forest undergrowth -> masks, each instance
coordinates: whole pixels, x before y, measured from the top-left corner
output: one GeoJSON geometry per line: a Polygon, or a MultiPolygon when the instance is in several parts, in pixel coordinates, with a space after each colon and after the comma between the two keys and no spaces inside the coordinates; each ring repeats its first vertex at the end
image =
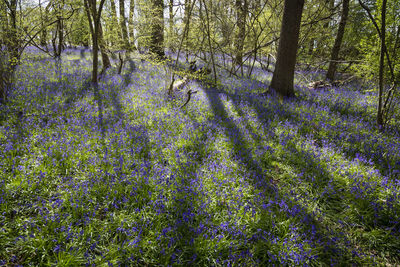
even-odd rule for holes
{"type": "Polygon", "coordinates": [[[384,133],[375,126],[377,96],[375,91],[366,91],[355,84],[312,91],[299,83],[295,89],[297,96],[284,102],[264,93],[271,77],[260,69],[255,69],[252,79],[219,76],[218,87],[199,81],[191,81],[186,87],[198,92],[184,108],[180,108],[185,99],[185,92],[177,92],[173,98],[166,97],[165,67],[138,60],[126,64],[121,75],[110,73],[100,80],[102,114],[90,85],[91,62],[89,52],[82,49],[68,50],[64,53],[62,71],[56,72],[54,61],[29,48],[16,74],[16,82],[6,106],[0,106],[0,266],[77,266],[82,265],[105,266],[155,266],[160,265],[187,266],[191,264],[202,266],[331,265],[400,265],[400,120],[393,120],[384,133]],[[101,116],[104,124],[98,124],[101,116]]]}

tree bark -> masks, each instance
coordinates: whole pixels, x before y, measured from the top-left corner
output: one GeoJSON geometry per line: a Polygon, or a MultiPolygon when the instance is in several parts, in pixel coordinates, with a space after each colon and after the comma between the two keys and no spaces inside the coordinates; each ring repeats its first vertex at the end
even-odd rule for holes
{"type": "MultiPolygon", "coordinates": [[[[64,34],[63,25],[62,14],[58,14],[57,23],[57,31],[58,41],[58,45],[55,44],[55,41],[53,44],[55,60],[56,68],[56,75],[58,75],[58,79],[60,83],[61,82],[62,76],[62,60],[61,56],[63,49],[63,40],[64,34]]],[[[62,13],[61,9],[57,11],[62,13]]]]}
{"type": "Polygon", "coordinates": [[[126,22],[125,9],[124,0],[119,0],[119,6],[120,18],[120,22],[122,34],[123,41],[122,39],[123,49],[129,50],[129,40],[127,26],[126,22]]]}
{"type": "Polygon", "coordinates": [[[165,57],[164,50],[164,21],[163,8],[164,10],[163,0],[152,0],[153,8],[152,13],[153,13],[151,25],[151,34],[149,50],[154,55],[159,59],[163,59],[165,57]]]}
{"type": "Polygon", "coordinates": [[[105,0],[101,0],[99,7],[97,9],[96,0],[84,0],[85,7],[89,23],[89,26],[92,37],[93,47],[93,62],[92,83],[93,83],[95,99],[97,99],[98,109],[99,125],[103,139],[104,141],[105,131],[103,121],[103,107],[102,98],[99,91],[98,86],[98,52],[99,48],[98,46],[98,42],[100,31],[100,26],[101,26],[100,22],[102,9],[104,4],[105,0]]]}
{"type": "Polygon", "coordinates": [[[209,10],[205,1],[206,0],[202,0],[204,9],[206,14],[206,26],[208,41],[209,51],[211,59],[214,77],[214,83],[218,82],[217,81],[217,75],[215,66],[214,53],[213,47],[211,41],[211,36],[210,23],[210,19],[209,10]]]}
{"type": "Polygon", "coordinates": [[[10,0],[10,7],[11,7],[10,11],[11,27],[8,38],[10,41],[8,49],[11,51],[11,57],[13,61],[10,65],[11,65],[12,71],[13,72],[20,59],[19,52],[18,32],[17,25],[17,0],[10,0]]]}
{"type": "Polygon", "coordinates": [[[380,55],[379,76],[379,80],[378,105],[377,120],[377,124],[378,126],[383,128],[384,126],[384,120],[385,120],[383,111],[383,107],[384,75],[385,54],[386,34],[386,12],[387,0],[383,0],[382,2],[381,13],[381,42],[380,55]]]}
{"type": "Polygon", "coordinates": [[[344,34],[348,16],[349,10],[349,0],[343,0],[343,4],[341,17],[339,25],[338,30],[333,48],[332,48],[330,61],[326,77],[327,80],[334,81],[335,77],[335,74],[337,66],[337,62],[339,59],[339,55],[342,42],[344,34]]]}
{"type": "MultiPolygon", "coordinates": [[[[0,103],[5,103],[6,101],[6,84],[7,76],[6,78],[7,71],[6,69],[8,64],[6,62],[7,60],[6,53],[2,51],[0,51],[0,103]]],[[[7,45],[6,36],[7,38],[6,33],[8,30],[8,20],[7,11],[6,13],[7,8],[6,4],[0,0],[0,47],[6,47],[7,45]]]]}
{"type": "Polygon", "coordinates": [[[189,40],[190,24],[190,19],[189,15],[191,4],[191,0],[185,0],[184,9],[184,20],[185,26],[183,26],[187,29],[185,33],[184,31],[184,35],[183,37],[185,41],[185,45],[186,61],[188,61],[188,52],[190,44],[189,40]]]}
{"type": "Polygon", "coordinates": [[[169,0],[168,8],[169,14],[169,23],[168,21],[169,27],[169,49],[172,51],[174,51],[174,33],[173,29],[174,19],[174,14],[173,10],[174,0],[169,0]]]}
{"type": "Polygon", "coordinates": [[[15,70],[20,60],[20,44],[18,35],[17,20],[17,7],[18,3],[17,0],[11,0],[6,2],[6,1],[3,2],[7,8],[4,10],[8,10],[4,13],[5,21],[2,23],[5,23],[5,34],[3,42],[4,46],[4,50],[0,52],[4,53],[2,65],[0,71],[1,71],[0,90],[0,102],[5,103],[7,102],[7,97],[9,93],[14,75],[15,70]]]}
{"type": "Polygon", "coordinates": [[[304,4],[304,0],[285,0],[283,18],[281,29],[280,38],[276,63],[270,87],[276,90],[277,93],[284,97],[289,97],[294,96],[294,92],[293,85],[295,66],[297,54],[300,26],[303,8],[304,4]]]}
{"type": "Polygon", "coordinates": [[[92,77],[92,81],[96,89],[98,84],[98,64],[99,38],[101,30],[101,26],[100,21],[102,8],[104,4],[105,0],[101,0],[99,8],[97,10],[96,0],[84,0],[86,12],[88,18],[90,31],[92,36],[93,52],[93,64],[92,77]]]}

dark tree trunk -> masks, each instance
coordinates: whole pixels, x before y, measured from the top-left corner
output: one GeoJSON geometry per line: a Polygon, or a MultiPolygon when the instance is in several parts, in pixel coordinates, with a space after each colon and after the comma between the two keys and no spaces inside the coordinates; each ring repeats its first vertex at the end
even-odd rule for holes
{"type": "Polygon", "coordinates": [[[187,29],[184,36],[183,37],[185,41],[186,59],[188,62],[188,52],[190,48],[189,36],[190,30],[190,19],[189,14],[192,0],[185,0],[184,15],[184,21],[186,29],[187,29]]]}
{"type": "Polygon", "coordinates": [[[174,15],[173,10],[174,0],[169,0],[168,8],[169,12],[169,36],[169,49],[172,51],[174,51],[174,33],[173,29],[174,21],[174,15]]]}
{"type": "Polygon", "coordinates": [[[383,0],[381,9],[381,42],[380,55],[379,76],[379,90],[378,95],[379,93],[378,102],[377,123],[377,125],[383,128],[384,126],[384,122],[385,118],[384,117],[383,106],[384,76],[385,53],[386,31],[386,12],[387,0],[383,0]]]}
{"type": "Polygon", "coordinates": [[[243,70],[242,66],[243,62],[243,51],[246,32],[246,19],[248,11],[248,4],[247,0],[236,0],[235,2],[235,6],[237,18],[237,22],[238,32],[235,39],[235,43],[236,53],[235,57],[234,64],[237,65],[241,66],[242,74],[243,76],[243,70]]]}
{"type": "Polygon", "coordinates": [[[326,75],[326,79],[332,81],[334,80],[337,66],[337,62],[339,58],[339,54],[344,34],[349,10],[349,0],[343,0],[343,4],[341,17],[337,34],[333,48],[332,48],[330,61],[327,74],[326,75]]]}
{"type": "Polygon", "coordinates": [[[98,81],[98,62],[99,42],[99,38],[101,31],[101,26],[100,21],[102,8],[104,4],[105,0],[101,0],[99,8],[97,10],[96,0],[84,0],[86,12],[88,18],[90,31],[92,36],[93,52],[93,62],[92,81],[95,86],[95,89],[97,89],[98,81]]]}
{"type": "Polygon", "coordinates": [[[3,61],[0,69],[1,73],[0,88],[0,100],[3,104],[7,101],[7,97],[9,93],[14,75],[15,70],[20,60],[20,43],[18,38],[17,19],[17,0],[8,0],[5,10],[7,11],[4,13],[5,21],[1,23],[5,23],[4,27],[5,31],[5,37],[2,42],[4,45],[4,50],[0,52],[3,53],[2,58],[3,61]]]}
{"type": "Polygon", "coordinates": [[[13,73],[16,66],[19,62],[20,57],[19,52],[19,47],[20,45],[18,39],[17,18],[17,0],[11,0],[10,3],[11,10],[9,10],[10,12],[11,28],[9,29],[7,39],[9,40],[9,44],[7,47],[10,52],[11,57],[13,61],[12,62],[10,67],[13,73]]]}
{"type": "Polygon", "coordinates": [[[63,39],[64,35],[63,26],[63,22],[61,16],[59,16],[57,21],[58,43],[57,47],[54,47],[54,52],[56,64],[56,71],[58,75],[59,82],[61,82],[62,74],[62,60],[61,56],[63,49],[63,39]]]}
{"type": "Polygon", "coordinates": [[[101,13],[105,0],[101,0],[100,4],[97,10],[96,0],[84,0],[85,7],[89,23],[90,31],[92,36],[93,48],[93,64],[92,81],[94,89],[94,94],[98,104],[99,124],[101,131],[102,136],[104,139],[105,131],[103,124],[103,107],[102,98],[99,91],[98,86],[98,55],[99,45],[98,47],[99,40],[100,30],[101,32],[100,23],[101,13]]]}
{"type": "Polygon", "coordinates": [[[136,48],[135,43],[134,26],[134,16],[135,4],[135,0],[131,0],[130,2],[129,13],[128,24],[129,28],[130,44],[131,48],[135,50],[136,48]]]}
{"type": "Polygon", "coordinates": [[[285,0],[283,17],[280,36],[277,59],[270,87],[276,90],[276,92],[282,96],[287,97],[294,96],[293,84],[295,67],[298,45],[300,26],[303,8],[304,4],[304,0],[285,0]]]}
{"type": "Polygon", "coordinates": [[[314,48],[314,39],[311,39],[309,43],[308,51],[308,55],[312,56],[311,55],[313,54],[314,48]]]}
{"type": "Polygon", "coordinates": [[[41,31],[40,38],[40,45],[44,47],[46,46],[47,42],[47,31],[46,27],[43,26],[42,33],[41,31]]]}
{"type": "MultiPolygon", "coordinates": [[[[7,55],[5,51],[0,51],[0,103],[5,103],[6,101],[6,92],[7,68],[7,55]]],[[[7,47],[6,33],[8,30],[9,25],[8,24],[7,8],[4,2],[0,1],[0,47],[7,47]]]]}
{"type": "Polygon", "coordinates": [[[59,35],[59,39],[58,50],[57,54],[61,57],[61,54],[64,49],[65,49],[65,45],[64,30],[64,24],[63,19],[60,19],[59,35]]]}
{"type": "Polygon", "coordinates": [[[151,53],[157,57],[158,59],[162,59],[165,57],[164,50],[164,21],[163,8],[164,10],[163,0],[152,0],[153,7],[152,10],[152,15],[153,13],[152,19],[153,19],[151,23],[151,35],[150,46],[149,48],[151,53]]]}
{"type": "MultiPolygon", "coordinates": [[[[214,55],[214,51],[211,40],[210,20],[210,14],[209,9],[205,0],[202,0],[206,16],[206,30],[208,42],[209,49],[209,53],[211,58],[212,67],[213,69],[214,83],[218,82],[217,81],[217,75],[216,71],[214,55]]],[[[211,0],[210,3],[211,4],[212,4],[211,0]]],[[[211,8],[212,10],[212,7],[211,8]]]]}
{"type": "Polygon", "coordinates": [[[129,40],[127,26],[126,22],[125,9],[124,0],[119,0],[119,6],[120,18],[120,22],[122,34],[123,41],[122,39],[123,48],[127,50],[129,49],[129,40]]]}

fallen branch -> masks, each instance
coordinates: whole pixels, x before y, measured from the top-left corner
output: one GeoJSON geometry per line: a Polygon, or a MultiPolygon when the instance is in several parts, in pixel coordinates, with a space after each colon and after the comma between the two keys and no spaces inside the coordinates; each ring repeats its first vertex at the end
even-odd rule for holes
{"type": "Polygon", "coordinates": [[[191,98],[192,93],[193,94],[195,94],[198,92],[196,91],[188,90],[187,94],[188,96],[188,97],[185,103],[180,107],[181,109],[185,107],[189,102],[191,98]]]}

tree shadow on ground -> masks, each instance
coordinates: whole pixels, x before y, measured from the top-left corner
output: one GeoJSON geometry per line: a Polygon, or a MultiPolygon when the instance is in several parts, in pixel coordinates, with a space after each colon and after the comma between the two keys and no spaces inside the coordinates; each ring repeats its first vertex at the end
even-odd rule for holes
{"type": "Polygon", "coordinates": [[[172,224],[175,229],[176,246],[173,255],[179,256],[179,259],[172,256],[171,264],[192,264],[201,260],[205,260],[195,246],[195,239],[200,235],[195,231],[205,214],[203,208],[204,204],[201,198],[202,194],[199,190],[200,183],[198,173],[200,164],[206,156],[205,149],[206,137],[203,134],[176,152],[177,162],[172,171],[175,175],[175,196],[174,194],[171,208],[172,224]]]}
{"type": "Polygon", "coordinates": [[[79,54],[80,52],[80,58],[82,59],[86,59],[86,57],[85,53],[87,49],[86,48],[82,48],[78,50],[80,50],[79,54]]]}
{"type": "MultiPolygon", "coordinates": [[[[310,155],[293,147],[286,147],[290,151],[291,159],[286,163],[296,170],[300,173],[304,172],[304,168],[299,168],[298,161],[302,162],[313,172],[309,174],[308,178],[317,176],[319,180],[316,184],[315,181],[306,181],[316,194],[321,194],[321,209],[324,213],[334,215],[338,213],[341,209],[344,209],[340,191],[335,194],[333,192],[329,192],[331,184],[335,179],[326,168],[320,166],[320,162],[316,162],[310,158],[310,155]],[[308,162],[303,162],[305,157],[308,162]],[[335,207],[334,203],[338,204],[335,207]]],[[[243,96],[239,96],[227,93],[221,93],[221,90],[208,89],[202,88],[207,95],[214,113],[222,119],[226,134],[230,139],[233,144],[240,144],[245,142],[244,137],[240,136],[240,132],[236,127],[231,119],[228,118],[227,114],[224,110],[224,106],[218,96],[219,92],[227,97],[233,102],[236,109],[240,112],[240,104],[243,100],[243,96]],[[234,134],[228,134],[232,127],[234,134]]],[[[295,119],[297,114],[294,112],[291,113],[286,110],[282,110],[282,105],[277,102],[272,101],[273,107],[266,107],[264,99],[258,99],[253,96],[244,97],[250,106],[254,108],[256,112],[258,120],[263,122],[276,113],[285,117],[290,120],[295,119]]],[[[383,221],[390,219],[385,208],[375,203],[369,203],[370,199],[358,200],[354,197],[357,209],[366,212],[363,216],[373,215],[375,208],[375,215],[380,216],[380,222],[373,222],[373,218],[369,218],[371,221],[367,223],[368,227],[377,227],[380,229],[385,229],[388,227],[396,227],[392,224],[389,225],[383,221]],[[380,214],[376,213],[376,209],[380,210],[380,214]]],[[[334,232],[337,236],[341,236],[339,232],[329,230],[329,227],[323,226],[317,228],[320,232],[319,237],[329,236],[336,239],[334,232]]],[[[342,244],[335,244],[335,242],[330,241],[333,245],[329,251],[341,251],[340,247],[345,243],[346,239],[341,239],[342,244]]],[[[250,158],[250,164],[243,160],[249,171],[254,168],[252,167],[258,163],[250,158]]],[[[335,180],[337,186],[341,191],[346,186],[335,180]]],[[[251,153],[245,153],[244,157],[251,157],[251,153]]],[[[393,249],[393,241],[389,247],[393,249]]],[[[352,255],[346,255],[351,259],[352,255]]],[[[315,217],[310,214],[310,218],[315,217]]],[[[380,250],[384,253],[385,249],[380,250]]],[[[356,245],[352,244],[354,249],[356,245]]],[[[234,149],[238,146],[234,145],[234,149]]],[[[345,189],[350,191],[350,188],[345,189]]],[[[391,218],[392,221],[396,218],[391,218]]],[[[237,154],[239,151],[235,151],[237,154]]]]}
{"type": "Polygon", "coordinates": [[[299,149],[301,147],[289,142],[285,147],[286,155],[286,164],[290,165],[297,173],[301,174],[298,181],[292,184],[294,188],[299,186],[307,188],[315,197],[307,202],[317,204],[320,215],[325,217],[327,222],[326,229],[322,229],[323,235],[333,240],[337,240],[337,244],[340,252],[337,259],[345,260],[347,258],[351,260],[361,257],[363,253],[368,256],[378,256],[385,255],[389,261],[400,262],[400,257],[390,254],[400,245],[399,238],[400,226],[396,223],[399,219],[399,209],[391,208],[392,196],[388,196],[382,203],[378,191],[385,191],[367,177],[358,174],[338,175],[336,170],[330,170],[326,165],[326,159],[321,158],[321,151],[299,149]],[[354,235],[354,227],[359,228],[362,234],[354,235]],[[352,251],[353,255],[348,252],[352,251]]]}
{"type": "MultiPolygon", "coordinates": [[[[258,120],[264,122],[270,118],[271,114],[275,114],[281,117],[282,121],[287,120],[296,123],[302,123],[298,133],[304,137],[308,134],[312,133],[314,138],[321,143],[326,139],[344,152],[347,158],[352,159],[363,157],[363,160],[368,159],[372,160],[374,167],[380,171],[383,175],[388,175],[388,169],[393,173],[400,172],[400,165],[395,165],[395,162],[400,160],[400,158],[388,158],[387,150],[396,146],[395,142],[389,140],[390,131],[383,134],[384,140],[382,140],[382,136],[375,127],[375,124],[368,121],[368,123],[364,122],[366,131],[360,130],[360,125],[363,112],[360,112],[345,108],[345,111],[338,112],[336,103],[329,103],[329,99],[326,99],[327,103],[322,106],[322,115],[326,112],[325,106],[328,106],[329,118],[337,118],[337,122],[334,124],[325,123],[323,118],[306,118],[301,110],[290,108],[279,102],[277,98],[272,95],[266,96],[262,96],[255,94],[236,94],[230,93],[222,88],[218,90],[229,98],[237,108],[244,100],[256,112],[258,120]],[[393,145],[377,146],[376,144],[382,142],[389,142],[393,145]]],[[[300,100],[306,102],[301,105],[307,104],[312,110],[320,107],[314,103],[314,98],[306,98],[301,95],[300,100]]],[[[396,152],[392,149],[390,155],[395,157],[396,152]]],[[[297,101],[294,99],[289,99],[289,106],[291,101],[297,101]]],[[[315,116],[319,112],[311,111],[315,116]]],[[[264,88],[269,88],[266,84],[264,88]]]]}
{"type": "Polygon", "coordinates": [[[125,86],[127,86],[131,84],[132,82],[132,74],[137,72],[138,68],[137,67],[137,62],[132,59],[128,58],[127,62],[123,65],[125,65],[125,68],[121,71],[125,72],[122,75],[125,86]]]}
{"type": "Polygon", "coordinates": [[[252,156],[251,152],[246,147],[247,142],[239,129],[234,121],[230,118],[225,109],[224,105],[221,100],[218,91],[208,86],[203,86],[202,88],[206,95],[209,101],[212,110],[214,114],[222,123],[223,130],[226,136],[229,137],[230,141],[233,145],[234,154],[237,158],[246,168],[250,175],[254,177],[257,187],[261,186],[268,189],[273,191],[275,190],[273,186],[270,182],[270,177],[265,176],[265,173],[259,164],[252,156]]]}

